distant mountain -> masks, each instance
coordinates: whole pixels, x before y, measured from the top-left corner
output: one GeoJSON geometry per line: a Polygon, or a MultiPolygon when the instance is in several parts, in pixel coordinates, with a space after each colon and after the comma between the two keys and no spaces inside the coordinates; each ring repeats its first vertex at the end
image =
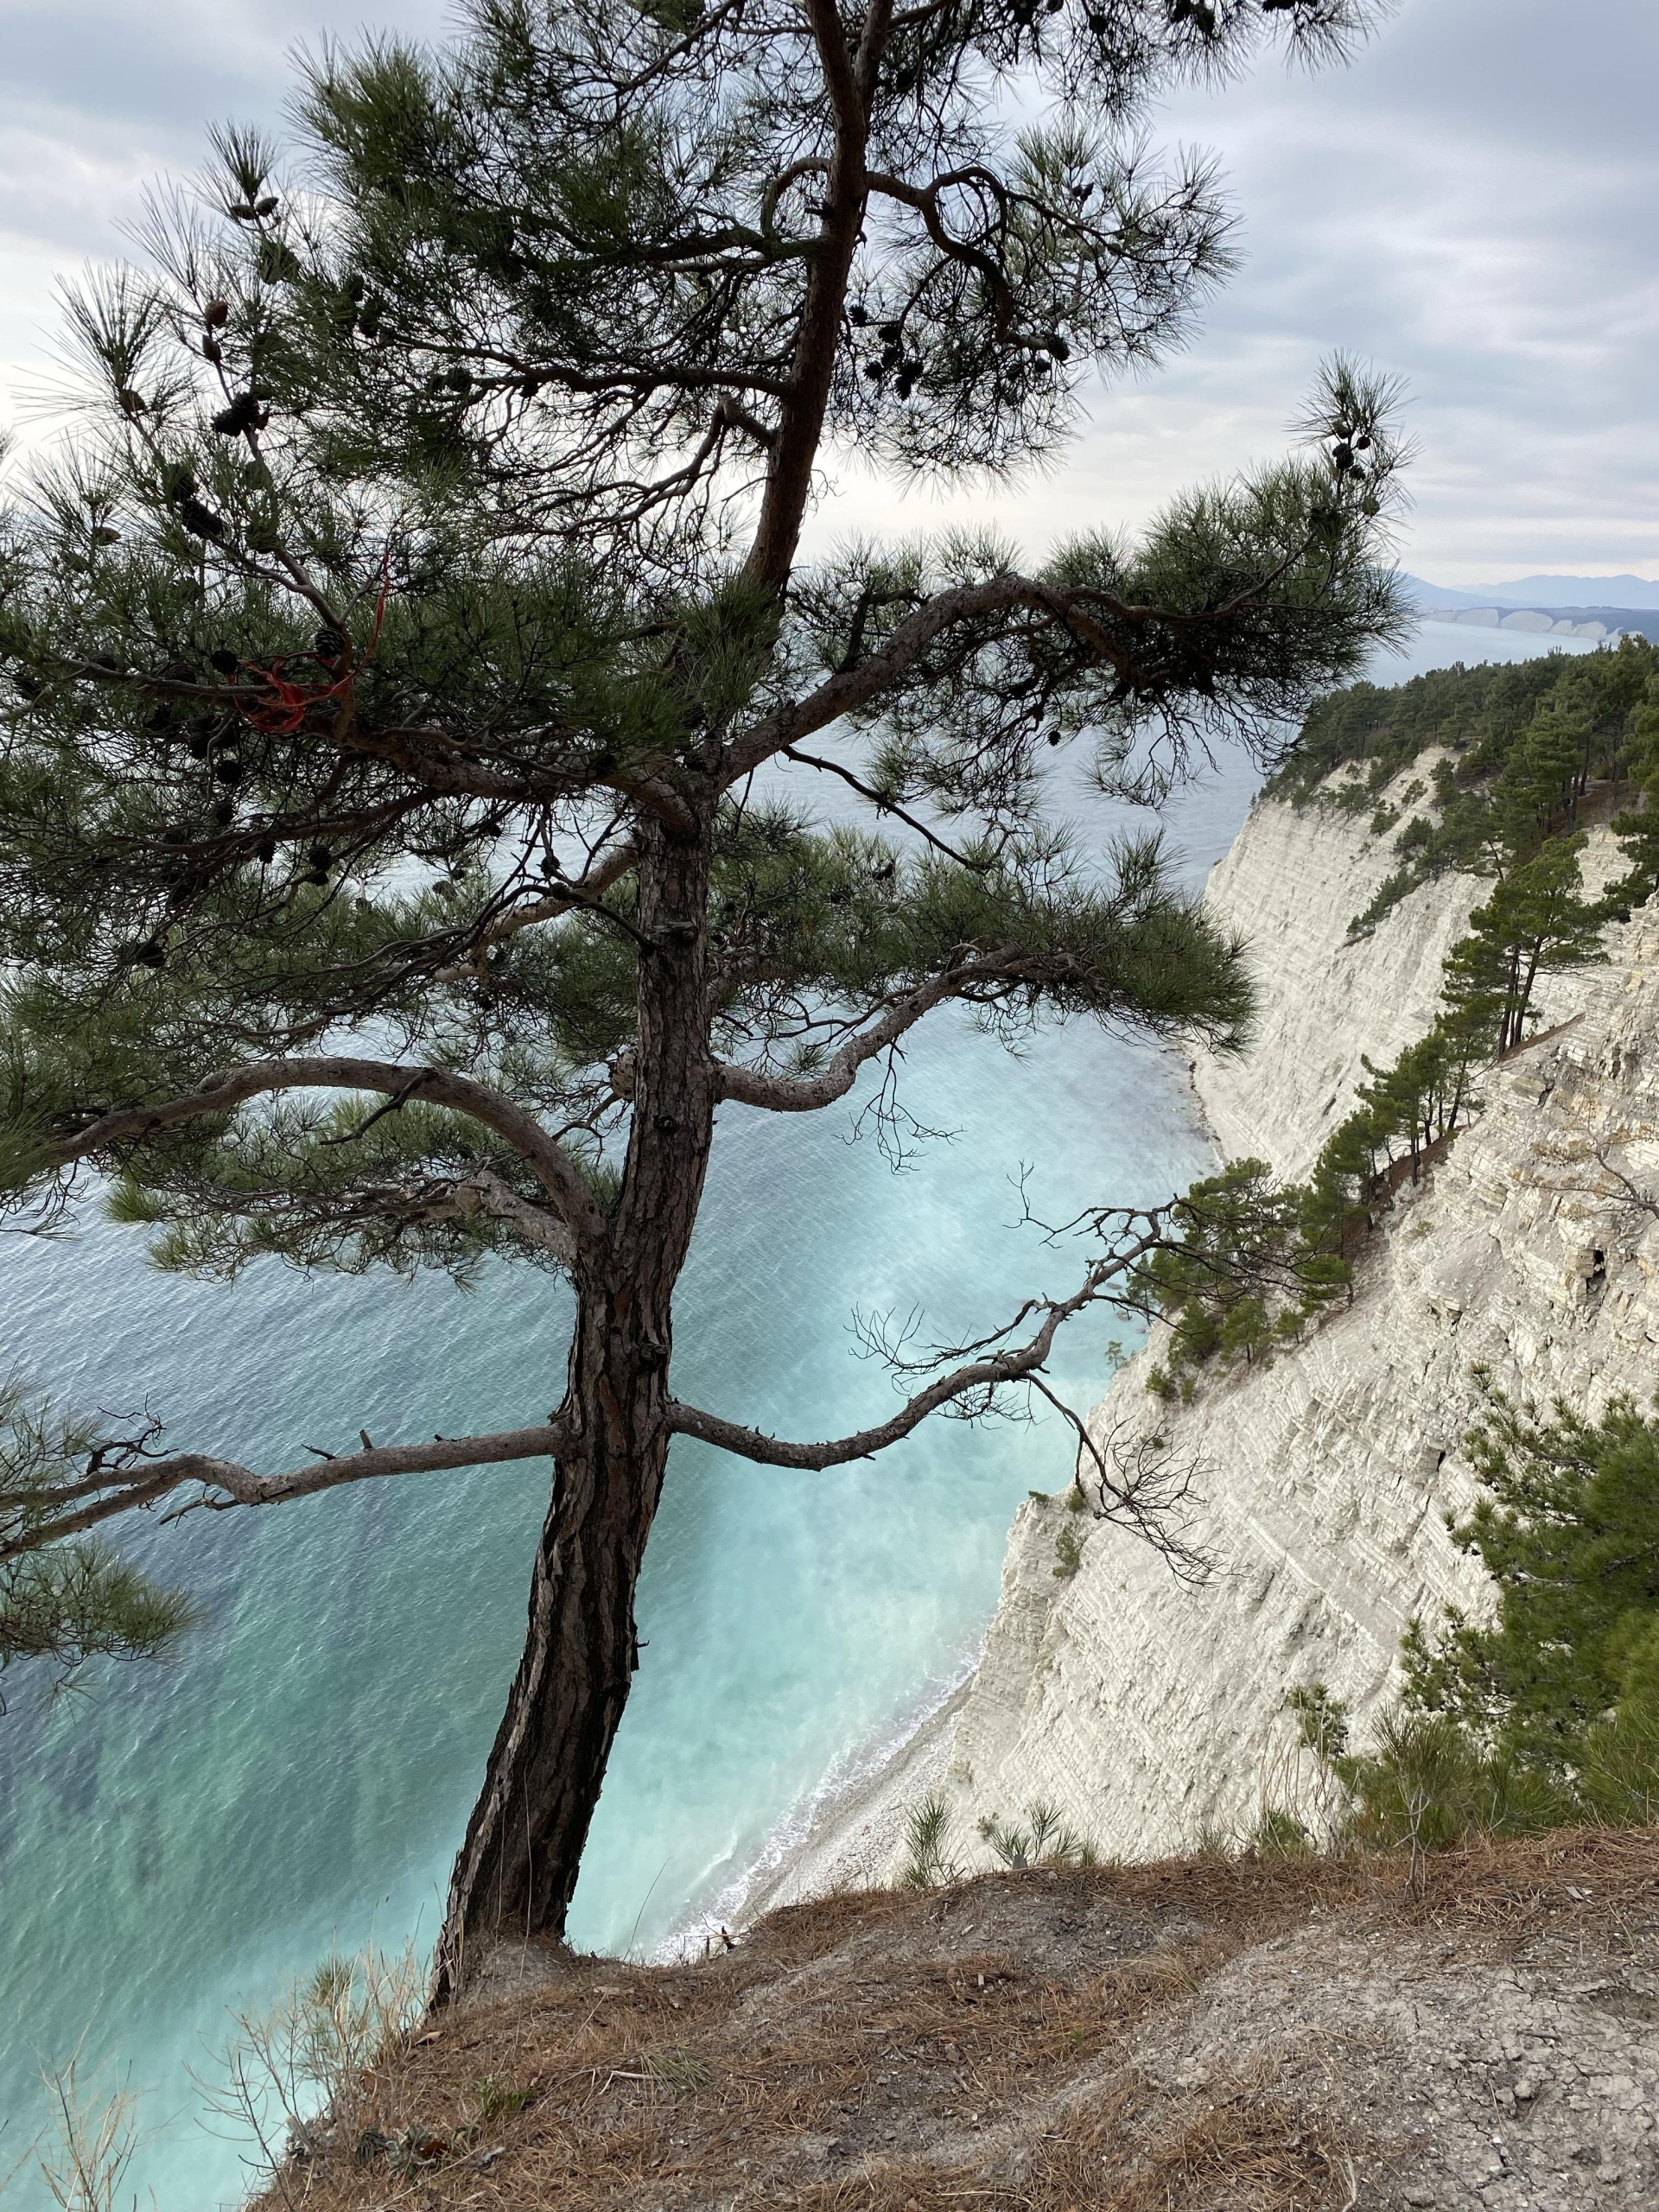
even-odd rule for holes
{"type": "Polygon", "coordinates": [[[1659,609],[1659,582],[1629,574],[1611,576],[1589,576],[1566,575],[1535,575],[1482,588],[1489,600],[1501,604],[1523,606],[1599,607],[1659,609]]]}
{"type": "Polygon", "coordinates": [[[1412,575],[1402,573],[1401,581],[1411,600],[1419,607],[1478,607],[1496,606],[1499,603],[1493,594],[1481,594],[1435,585],[1412,575]]]}
{"type": "Polygon", "coordinates": [[[1471,590],[1438,586],[1410,575],[1402,578],[1414,602],[1422,607],[1476,607],[1497,606],[1519,607],[1659,609],[1659,583],[1630,575],[1607,577],[1557,575],[1537,575],[1471,590]]]}
{"type": "Polygon", "coordinates": [[[1593,639],[1637,632],[1659,645],[1659,586],[1644,585],[1641,578],[1575,579],[1547,576],[1526,580],[1541,585],[1576,584],[1580,588],[1592,582],[1646,589],[1653,596],[1645,603],[1626,599],[1617,606],[1541,593],[1525,599],[1501,599],[1496,590],[1478,593],[1438,586],[1403,572],[1402,577],[1408,598],[1421,609],[1442,620],[1473,626],[1541,632],[1550,631],[1593,639]]]}

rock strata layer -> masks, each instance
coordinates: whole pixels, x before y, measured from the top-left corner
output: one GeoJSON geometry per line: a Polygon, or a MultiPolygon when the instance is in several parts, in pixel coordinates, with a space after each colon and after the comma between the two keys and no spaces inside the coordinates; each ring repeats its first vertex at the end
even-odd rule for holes
{"type": "MultiPolygon", "coordinates": [[[[1207,1585],[1186,1586],[1142,1541],[1050,1497],[1021,1508],[1009,1538],[998,1613],[949,1743],[926,1765],[949,1802],[957,1863],[984,1864],[982,1821],[1021,1824],[1046,1804],[1105,1854],[1142,1860],[1249,1834],[1270,1807],[1318,1818],[1321,1786],[1284,1716],[1287,1691],[1318,1679],[1350,1704],[1360,1738],[1396,1692],[1400,1638],[1410,1620],[1486,1602],[1480,1570],[1451,1542],[1445,1522],[1473,1499],[1462,1442],[1479,1405],[1478,1368],[1510,1393],[1600,1409],[1618,1392],[1647,1402],[1659,1381],[1659,915],[1646,910],[1610,932],[1608,963],[1552,983],[1544,1033],[1490,1075],[1482,1115],[1419,1186],[1402,1189],[1361,1262],[1353,1305],[1335,1312],[1299,1346],[1249,1371],[1205,1378],[1192,1405],[1169,1409],[1147,1394],[1147,1351],[1123,1367],[1091,1421],[1097,1440],[1160,1433],[1200,1465],[1205,1508],[1194,1532],[1214,1566],[1207,1585]]],[[[1198,1060],[1193,1080],[1224,1155],[1263,1157],[1286,1176],[1299,1176],[1351,1103],[1365,1056],[1384,1063],[1428,1027],[1444,957],[1483,889],[1465,877],[1423,887],[1354,943],[1345,934],[1394,862],[1351,813],[1261,801],[1211,879],[1206,899],[1217,919],[1250,938],[1263,1001],[1256,1043],[1243,1058],[1198,1060]]],[[[854,1875],[821,1847],[813,1884],[854,1875]]],[[[1604,838],[1597,874],[1616,857],[1604,838]]]]}

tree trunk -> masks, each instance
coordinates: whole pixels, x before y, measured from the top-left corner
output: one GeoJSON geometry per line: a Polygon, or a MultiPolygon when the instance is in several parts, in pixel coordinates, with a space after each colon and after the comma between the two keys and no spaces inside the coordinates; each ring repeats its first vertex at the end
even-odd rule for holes
{"type": "Polygon", "coordinates": [[[628,1155],[603,1255],[576,1268],[577,1313],[565,1405],[577,1435],[559,1459],[532,1577],[526,1643],[454,1871],[436,1961],[434,2005],[452,2000],[488,1948],[498,1941],[562,1936],[588,1833],[639,1656],[632,1600],[666,1466],[672,1297],[701,1202],[715,1099],[705,993],[703,929],[709,880],[709,836],[680,843],[654,825],[645,831],[638,924],[654,948],[639,957],[638,1044],[628,1155]]]}
{"type": "Polygon", "coordinates": [[[560,1457],[533,1569],[525,1645],[454,1872],[438,1956],[435,2002],[457,1994],[474,1959],[501,1937],[562,1934],[588,1832],[638,1657],[632,1597],[660,1491],[668,1440],[660,1416],[665,1363],[643,1364],[631,1344],[627,1291],[582,1295],[571,1356],[569,1405],[582,1422],[581,1441],[560,1457]]]}

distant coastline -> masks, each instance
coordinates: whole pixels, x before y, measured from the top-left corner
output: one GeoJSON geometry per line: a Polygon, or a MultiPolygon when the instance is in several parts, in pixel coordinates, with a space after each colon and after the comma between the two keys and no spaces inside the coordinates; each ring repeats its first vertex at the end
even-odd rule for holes
{"type": "Polygon", "coordinates": [[[1636,633],[1659,645],[1659,611],[1611,606],[1531,607],[1499,605],[1463,606],[1436,604],[1420,598],[1417,608],[1423,620],[1487,631],[1497,630],[1540,636],[1550,634],[1591,643],[1615,643],[1626,633],[1636,633]]]}

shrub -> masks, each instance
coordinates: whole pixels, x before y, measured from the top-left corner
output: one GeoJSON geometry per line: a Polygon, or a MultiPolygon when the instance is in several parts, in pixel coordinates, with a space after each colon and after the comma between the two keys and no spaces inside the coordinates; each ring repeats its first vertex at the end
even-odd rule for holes
{"type": "Polygon", "coordinates": [[[1287,1807],[1270,1807],[1264,1809],[1249,1839],[1249,1847],[1258,1858],[1297,1859],[1312,1854],[1316,1847],[1315,1840],[1304,1822],[1287,1807]]]}
{"type": "Polygon", "coordinates": [[[1084,1553],[1082,1540],[1074,1528],[1062,1525],[1057,1536],[1055,1548],[1057,1563],[1052,1570],[1055,1579],[1069,1580],[1077,1573],[1083,1561],[1084,1553]]]}
{"type": "Polygon", "coordinates": [[[213,2078],[197,2080],[210,2111],[257,2145],[257,2162],[290,2202],[284,2171],[290,2158],[309,2157],[352,2140],[372,2099],[369,2070],[404,2050],[424,2009],[427,1977],[410,1945],[391,1956],[371,1948],[348,1957],[334,1951],[312,1973],[289,1984],[265,2012],[232,2014],[232,2030],[213,2078]]]}
{"type": "Polygon", "coordinates": [[[1035,1866],[1094,1866],[1099,1859],[1094,1845],[1069,1827],[1054,1807],[1040,1800],[1027,1808],[1025,1827],[1007,1827],[995,1815],[980,1820],[977,1831],[1003,1865],[1013,1870],[1035,1866]]]}
{"type": "Polygon", "coordinates": [[[910,1814],[906,1828],[909,1858],[901,1878],[903,1886],[919,1889],[931,1888],[959,1878],[960,1869],[947,1857],[945,1848],[950,1826],[950,1809],[944,1797],[938,1792],[931,1792],[910,1814]]]}

